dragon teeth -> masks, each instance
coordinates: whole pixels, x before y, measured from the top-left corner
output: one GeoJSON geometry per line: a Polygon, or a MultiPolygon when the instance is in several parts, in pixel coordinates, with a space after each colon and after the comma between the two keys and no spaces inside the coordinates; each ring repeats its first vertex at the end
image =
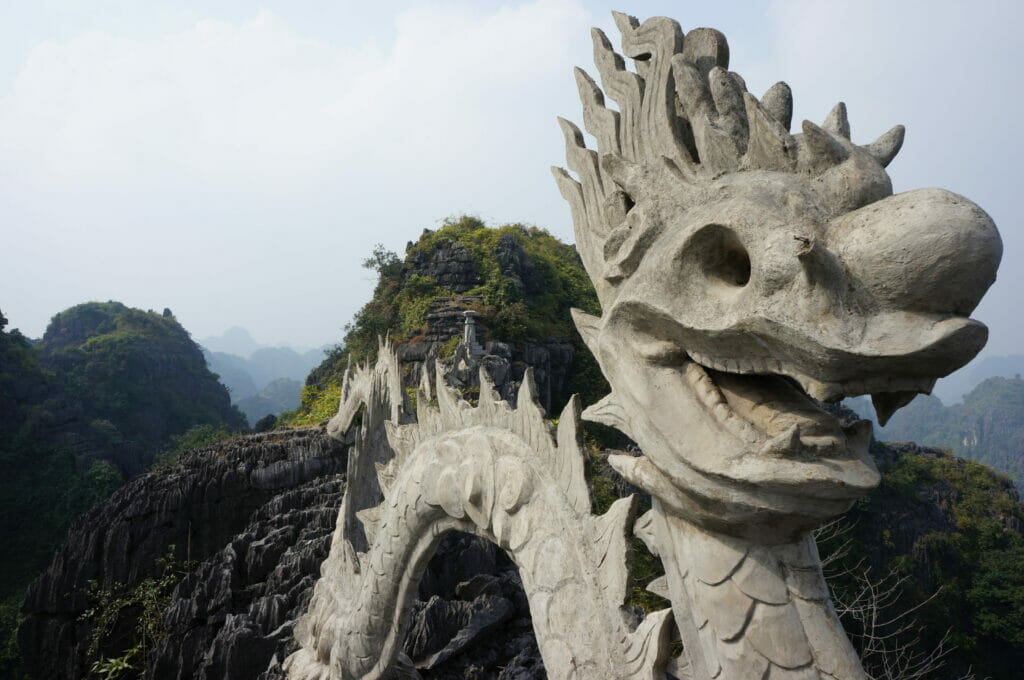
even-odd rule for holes
{"type": "Polygon", "coordinates": [[[777,457],[786,457],[795,455],[800,453],[803,449],[800,439],[800,432],[798,424],[794,424],[781,433],[771,438],[764,442],[759,451],[762,455],[777,457]]]}

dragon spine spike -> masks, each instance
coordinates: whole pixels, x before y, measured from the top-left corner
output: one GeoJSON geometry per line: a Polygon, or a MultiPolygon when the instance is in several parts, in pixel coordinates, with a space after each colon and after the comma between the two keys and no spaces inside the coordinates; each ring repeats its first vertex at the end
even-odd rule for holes
{"type": "Polygon", "coordinates": [[[355,512],[357,517],[361,522],[368,540],[372,543],[376,538],[378,531],[380,519],[380,507],[375,506],[355,512]]]}
{"type": "Polygon", "coordinates": [[[625,411],[617,401],[614,392],[589,407],[582,414],[584,419],[613,427],[628,434],[630,430],[628,417],[625,411]]]}
{"type": "Polygon", "coordinates": [[[588,514],[590,510],[590,497],[585,475],[585,453],[582,447],[580,427],[580,401],[578,395],[573,395],[560,415],[556,432],[557,448],[552,452],[554,456],[553,465],[556,477],[561,480],[562,486],[572,508],[581,516],[588,514]]]}
{"type": "Polygon", "coordinates": [[[571,308],[570,313],[575,326],[584,342],[590,351],[596,355],[598,350],[598,338],[601,328],[601,318],[589,314],[577,308],[571,308]]]}
{"type": "Polygon", "coordinates": [[[652,510],[648,510],[635,521],[633,528],[633,534],[641,540],[653,556],[661,556],[661,550],[656,538],[657,535],[654,528],[656,513],[652,510]]]}
{"type": "Polygon", "coordinates": [[[483,365],[479,369],[479,377],[480,389],[478,403],[478,408],[485,405],[494,406],[505,403],[498,392],[488,370],[483,365]]]}
{"type": "MultiPolygon", "coordinates": [[[[629,639],[628,673],[625,677],[640,680],[664,680],[670,655],[673,621],[671,609],[664,609],[647,615],[629,639]]],[[[682,680],[692,680],[692,675],[675,675],[682,680]]]]}
{"type": "Polygon", "coordinates": [[[630,554],[630,531],[638,505],[639,499],[635,494],[616,500],[604,514],[596,518],[593,529],[596,552],[599,558],[598,568],[600,579],[608,601],[621,605],[625,603],[629,587],[629,574],[628,565],[630,554]]]}

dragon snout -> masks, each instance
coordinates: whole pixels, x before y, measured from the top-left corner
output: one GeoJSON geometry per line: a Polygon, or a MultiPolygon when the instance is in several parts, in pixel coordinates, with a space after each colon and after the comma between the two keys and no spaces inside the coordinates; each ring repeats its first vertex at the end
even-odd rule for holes
{"type": "Polygon", "coordinates": [[[996,272],[1002,253],[1001,239],[991,218],[978,206],[962,196],[940,189],[921,189],[888,197],[843,216],[830,225],[828,243],[854,281],[883,310],[904,311],[969,316],[996,277],[996,272]]]}

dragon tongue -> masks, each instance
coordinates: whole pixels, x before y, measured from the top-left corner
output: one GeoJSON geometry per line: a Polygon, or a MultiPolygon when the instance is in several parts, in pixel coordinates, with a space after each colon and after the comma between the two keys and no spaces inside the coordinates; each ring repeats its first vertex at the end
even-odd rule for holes
{"type": "Polygon", "coordinates": [[[919,393],[915,391],[900,391],[896,392],[887,392],[871,394],[872,403],[877,415],[879,424],[884,427],[893,414],[900,408],[908,404],[919,393]]]}

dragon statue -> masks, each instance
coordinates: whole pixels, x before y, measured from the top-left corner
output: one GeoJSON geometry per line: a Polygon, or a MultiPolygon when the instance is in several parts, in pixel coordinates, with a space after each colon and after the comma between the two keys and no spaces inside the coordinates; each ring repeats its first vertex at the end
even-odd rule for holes
{"type": "Polygon", "coordinates": [[[791,134],[792,97],[781,81],[757,99],[728,67],[729,49],[723,34],[703,27],[684,33],[674,20],[614,14],[631,71],[601,31],[593,30],[595,62],[605,91],[583,70],[575,70],[586,130],[597,142],[597,152],[586,148],[581,130],[562,119],[569,171],[553,169],[559,188],[571,207],[579,253],[599,295],[602,317],[574,312],[574,321],[612,387],[610,395],[583,411],[574,397],[553,428],[536,402],[529,374],[513,408],[497,397],[484,371],[478,404],[465,403],[440,376],[423,378],[412,413],[391,346],[381,345],[378,362],[346,375],[340,411],[328,426],[334,435],[354,437],[347,489],[330,552],[309,607],[295,630],[299,648],[285,663],[292,680],[365,679],[400,675],[408,662],[400,652],[419,578],[444,532],[459,530],[487,538],[508,552],[520,570],[546,672],[555,679],[672,678],[691,680],[868,680],[832,606],[811,531],[878,485],[879,474],[869,455],[870,422],[845,425],[819,403],[870,393],[881,421],[975,356],[987,340],[987,328],[968,317],[994,279],[1002,248],[994,223],[977,205],[951,192],[929,188],[894,195],[885,168],[901,147],[904,131],[899,125],[870,145],[854,145],[841,102],[819,126],[807,121],[791,134]],[[638,518],[636,498],[619,499],[604,516],[592,516],[579,435],[580,417],[615,426],[639,444],[642,456],[612,455],[611,464],[625,479],[652,495],[652,509],[638,518]],[[648,586],[673,605],[636,623],[624,614],[629,534],[637,534],[662,561],[667,573],[648,586]],[[682,655],[671,658],[672,639],[682,640],[682,655]]]}

